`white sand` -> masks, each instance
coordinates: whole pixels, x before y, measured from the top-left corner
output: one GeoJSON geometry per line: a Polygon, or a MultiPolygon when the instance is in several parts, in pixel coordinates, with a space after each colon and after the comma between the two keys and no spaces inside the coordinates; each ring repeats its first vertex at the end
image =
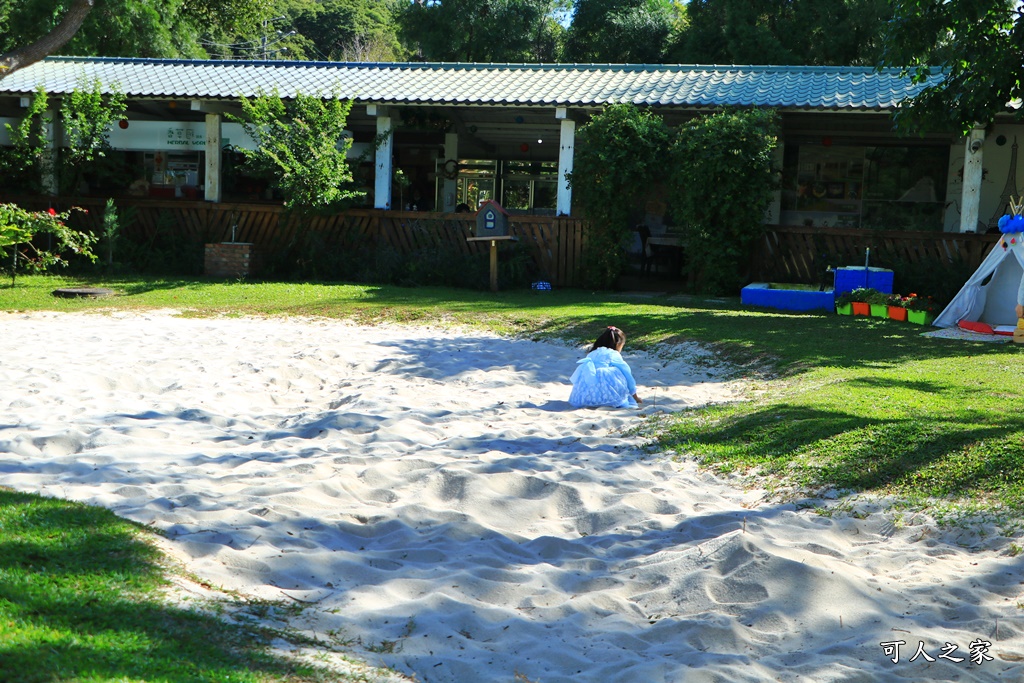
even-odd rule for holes
{"type": "Polygon", "coordinates": [[[322,638],[359,639],[352,652],[373,665],[387,665],[424,683],[765,681],[1024,680],[1023,556],[1014,557],[1006,544],[884,513],[826,516],[788,504],[768,503],[763,495],[638,448],[641,438],[625,433],[653,412],[737,398],[743,391],[682,358],[670,363],[626,351],[648,405],[642,410],[571,410],[567,379],[582,351],[551,344],[401,327],[369,328],[333,321],[180,318],[163,314],[0,314],[0,484],[102,505],[122,516],[163,529],[190,570],[218,585],[263,598],[301,600],[311,605],[294,624],[322,638]],[[993,661],[956,663],[940,658],[944,642],[959,646],[954,656],[965,657],[973,641],[989,641],[993,661]],[[880,642],[902,640],[898,665],[886,657],[880,642]],[[922,640],[934,663],[909,660],[922,640]]]}

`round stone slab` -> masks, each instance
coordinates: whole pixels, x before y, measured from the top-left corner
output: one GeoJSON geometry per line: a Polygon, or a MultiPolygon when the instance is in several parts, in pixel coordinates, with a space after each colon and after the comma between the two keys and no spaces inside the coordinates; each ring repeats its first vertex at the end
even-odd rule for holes
{"type": "Polygon", "coordinates": [[[53,290],[52,295],[63,298],[102,298],[114,295],[114,290],[106,288],[84,287],[78,287],[74,288],[62,288],[53,290]]]}

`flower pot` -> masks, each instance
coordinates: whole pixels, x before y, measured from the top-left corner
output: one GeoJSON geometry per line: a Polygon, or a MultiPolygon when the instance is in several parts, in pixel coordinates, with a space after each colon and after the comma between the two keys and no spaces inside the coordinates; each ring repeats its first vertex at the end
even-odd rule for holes
{"type": "Polygon", "coordinates": [[[865,302],[852,302],[852,312],[854,316],[870,316],[870,305],[865,302]]]}
{"type": "Polygon", "coordinates": [[[888,306],[888,317],[891,319],[901,321],[906,321],[908,310],[900,306],[888,306]]]}
{"type": "Polygon", "coordinates": [[[836,313],[840,315],[852,315],[852,304],[849,303],[845,304],[836,306],[836,313]]]}
{"type": "Polygon", "coordinates": [[[929,325],[934,319],[934,315],[928,311],[921,311],[909,310],[907,314],[909,322],[921,325],[929,325]]]}
{"type": "Polygon", "coordinates": [[[883,304],[870,304],[870,316],[875,317],[888,318],[888,314],[887,305],[883,304]]]}

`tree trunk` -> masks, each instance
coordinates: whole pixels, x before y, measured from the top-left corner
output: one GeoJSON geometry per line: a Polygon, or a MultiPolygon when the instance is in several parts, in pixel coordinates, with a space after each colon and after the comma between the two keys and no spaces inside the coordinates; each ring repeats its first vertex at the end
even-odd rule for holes
{"type": "Polygon", "coordinates": [[[73,0],[71,6],[58,26],[48,34],[32,44],[19,48],[0,56],[0,80],[17,70],[40,60],[58,50],[70,40],[80,28],[86,17],[93,8],[95,0],[73,0]]]}

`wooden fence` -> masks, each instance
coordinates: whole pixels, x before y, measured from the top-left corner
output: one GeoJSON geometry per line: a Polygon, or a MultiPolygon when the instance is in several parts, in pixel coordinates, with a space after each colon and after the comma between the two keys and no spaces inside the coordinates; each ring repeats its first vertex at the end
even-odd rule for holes
{"type": "MultiPolygon", "coordinates": [[[[122,233],[126,238],[145,243],[161,233],[169,233],[197,243],[211,243],[231,241],[253,243],[257,253],[270,251],[290,242],[301,228],[297,220],[284,220],[283,207],[270,204],[216,204],[203,201],[116,199],[117,209],[125,222],[122,233]]],[[[387,247],[404,254],[425,250],[443,249],[461,253],[486,253],[488,244],[467,241],[476,225],[475,215],[357,209],[313,218],[308,228],[326,248],[350,249],[387,247]]],[[[578,286],[580,263],[585,241],[585,222],[577,218],[516,215],[510,217],[510,230],[532,254],[543,277],[560,287],[578,286]]],[[[17,202],[27,208],[37,209],[52,206],[60,211],[74,205],[88,209],[88,214],[72,214],[76,226],[97,232],[102,229],[104,199],[82,198],[53,200],[17,198],[17,202]]]]}
{"type": "MultiPolygon", "coordinates": [[[[753,281],[818,283],[824,280],[827,266],[863,265],[866,249],[870,248],[870,265],[889,267],[895,264],[914,264],[921,267],[955,265],[974,271],[999,236],[923,231],[879,231],[862,229],[789,226],[769,226],[760,247],[751,254],[750,274],[753,281]]],[[[199,201],[136,199],[117,199],[120,215],[131,218],[124,227],[125,236],[143,242],[163,233],[202,243],[233,241],[254,243],[256,251],[270,250],[292,238],[299,227],[295,220],[282,224],[283,208],[272,204],[216,204],[199,201]]],[[[360,209],[314,218],[310,229],[316,232],[326,248],[348,249],[385,246],[402,253],[448,248],[463,253],[481,253],[488,248],[484,242],[466,242],[476,224],[473,214],[385,211],[360,209]]],[[[580,262],[585,243],[586,222],[575,217],[511,216],[511,231],[532,253],[543,276],[559,287],[580,285],[580,262]]],[[[30,209],[81,207],[89,209],[88,215],[74,214],[75,226],[100,231],[105,200],[98,198],[56,199],[6,198],[30,209]]]]}
{"type": "Polygon", "coordinates": [[[927,231],[881,231],[861,229],[784,226],[770,226],[759,249],[752,256],[752,275],[754,281],[765,281],[818,284],[824,277],[827,267],[864,265],[866,258],[866,250],[870,249],[869,265],[889,268],[898,263],[940,267],[950,265],[958,265],[974,271],[1000,237],[992,234],[969,234],[927,231]]]}

